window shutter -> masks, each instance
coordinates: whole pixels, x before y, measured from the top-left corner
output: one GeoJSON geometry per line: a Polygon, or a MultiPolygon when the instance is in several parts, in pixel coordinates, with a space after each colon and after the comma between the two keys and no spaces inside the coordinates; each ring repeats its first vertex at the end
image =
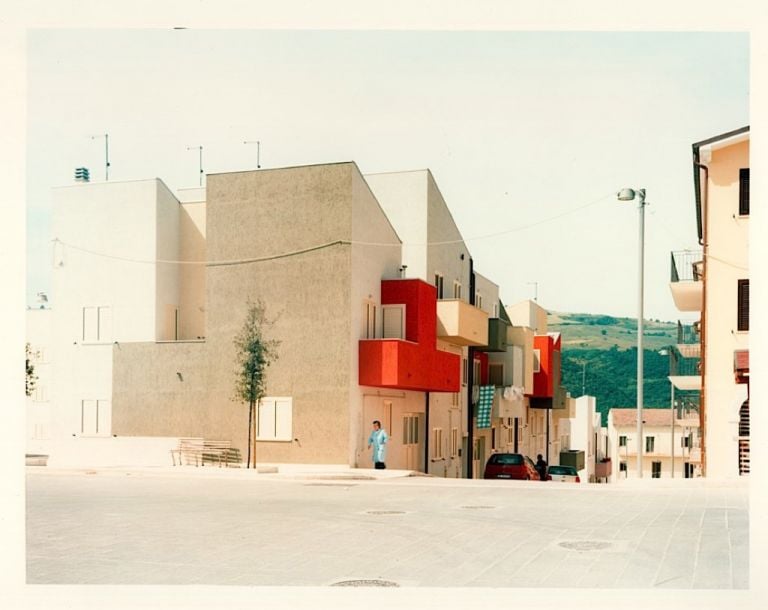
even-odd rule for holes
{"type": "Polygon", "coordinates": [[[738,280],[737,330],[742,331],[749,331],[749,279],[738,280]]]}
{"type": "Polygon", "coordinates": [[[749,215],[750,199],[750,168],[742,168],[739,172],[739,180],[740,184],[739,193],[739,214],[743,216],[749,215]]]}
{"type": "Polygon", "coordinates": [[[267,440],[274,439],[275,429],[275,401],[262,399],[258,405],[258,423],[257,438],[267,440]]]}
{"type": "Polygon", "coordinates": [[[387,338],[404,339],[403,326],[403,317],[404,310],[403,306],[399,305],[395,306],[382,306],[383,322],[383,337],[387,338]]]}
{"type": "Polygon", "coordinates": [[[291,400],[277,400],[275,403],[275,436],[276,440],[292,440],[292,409],[291,400]]]}
{"type": "Polygon", "coordinates": [[[98,309],[95,307],[83,307],[83,331],[82,340],[85,342],[94,342],[98,341],[98,309]]]}

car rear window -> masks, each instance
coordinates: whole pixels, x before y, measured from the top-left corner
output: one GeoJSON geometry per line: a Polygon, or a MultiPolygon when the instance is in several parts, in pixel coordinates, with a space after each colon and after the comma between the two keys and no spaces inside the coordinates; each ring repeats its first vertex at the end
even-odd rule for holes
{"type": "Polygon", "coordinates": [[[564,475],[576,475],[575,469],[571,467],[565,466],[551,466],[549,469],[549,474],[564,475]]]}
{"type": "Polygon", "coordinates": [[[493,464],[506,465],[518,465],[523,464],[523,457],[518,454],[496,454],[491,456],[489,463],[493,464]]]}

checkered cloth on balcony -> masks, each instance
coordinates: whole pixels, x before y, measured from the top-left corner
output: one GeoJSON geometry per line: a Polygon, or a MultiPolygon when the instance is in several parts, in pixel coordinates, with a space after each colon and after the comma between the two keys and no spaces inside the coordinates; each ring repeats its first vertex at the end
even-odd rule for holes
{"type": "Polygon", "coordinates": [[[495,388],[493,385],[479,386],[479,397],[477,407],[477,428],[491,428],[491,412],[495,388]]]}

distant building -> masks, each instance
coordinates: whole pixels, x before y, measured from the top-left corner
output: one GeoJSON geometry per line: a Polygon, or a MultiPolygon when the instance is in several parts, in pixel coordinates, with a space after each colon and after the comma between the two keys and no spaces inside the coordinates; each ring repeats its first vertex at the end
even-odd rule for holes
{"type": "MultiPolygon", "coordinates": [[[[674,477],[689,478],[696,476],[699,462],[698,455],[700,444],[698,415],[694,412],[686,414],[683,418],[673,417],[672,409],[644,408],[643,413],[643,436],[641,440],[643,477],[648,478],[668,478],[672,476],[674,461],[674,477]]],[[[608,440],[612,467],[612,477],[616,481],[637,476],[636,464],[638,443],[637,434],[637,408],[612,408],[608,415],[608,440]]]]}

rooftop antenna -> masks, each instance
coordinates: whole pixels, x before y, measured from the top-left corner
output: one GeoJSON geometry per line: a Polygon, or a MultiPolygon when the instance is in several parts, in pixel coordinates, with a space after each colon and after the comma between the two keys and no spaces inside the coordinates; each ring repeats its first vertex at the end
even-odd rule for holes
{"type": "Polygon", "coordinates": [[[105,139],[105,181],[108,181],[109,177],[109,166],[110,168],[109,155],[108,134],[100,134],[91,136],[91,140],[102,137],[105,139]]]}
{"type": "Polygon", "coordinates": [[[257,169],[260,169],[260,141],[245,141],[242,143],[246,145],[250,144],[254,144],[254,142],[257,146],[257,169]]]}
{"type": "Polygon", "coordinates": [[[202,186],[203,169],[202,164],[202,154],[203,146],[187,146],[186,149],[188,150],[199,149],[199,186],[202,186]]]}
{"type": "Polygon", "coordinates": [[[534,287],[534,301],[537,302],[538,292],[538,282],[527,282],[527,285],[533,285],[534,287]]]}

